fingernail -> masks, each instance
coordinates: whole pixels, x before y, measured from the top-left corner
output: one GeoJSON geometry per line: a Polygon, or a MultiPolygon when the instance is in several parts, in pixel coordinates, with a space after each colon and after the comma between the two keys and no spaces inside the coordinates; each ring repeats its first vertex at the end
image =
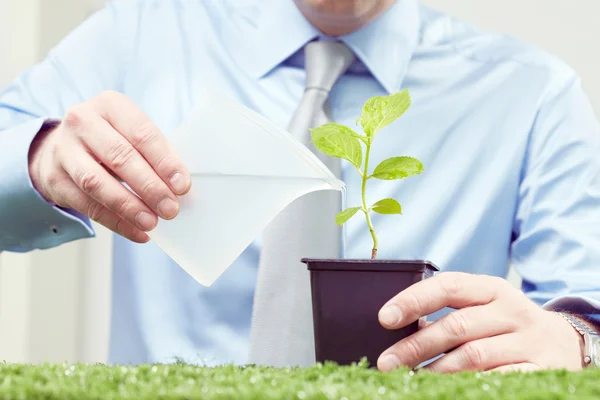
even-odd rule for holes
{"type": "Polygon", "coordinates": [[[155,218],[149,214],[145,212],[141,212],[137,215],[136,220],[136,222],[139,228],[144,231],[148,231],[152,230],[155,226],[156,222],[155,218]]]}
{"type": "Polygon", "coordinates": [[[387,372],[395,369],[399,367],[400,367],[400,360],[395,355],[391,354],[381,356],[378,360],[377,365],[378,369],[384,372],[387,372]]]}
{"type": "Polygon", "coordinates": [[[158,206],[158,210],[163,218],[170,219],[170,218],[174,218],[177,214],[179,210],[179,206],[176,202],[169,198],[168,198],[161,201],[158,206]]]}
{"type": "Polygon", "coordinates": [[[170,180],[170,184],[173,189],[178,194],[180,194],[184,192],[187,188],[187,181],[183,175],[184,174],[182,174],[178,172],[172,176],[170,180]]]}
{"type": "Polygon", "coordinates": [[[138,230],[136,230],[133,235],[135,241],[139,243],[147,243],[150,239],[147,234],[138,230]]]}
{"type": "Polygon", "coordinates": [[[379,318],[380,322],[385,325],[389,327],[393,327],[399,324],[402,317],[401,311],[399,307],[395,305],[390,305],[385,307],[380,311],[379,318]]]}

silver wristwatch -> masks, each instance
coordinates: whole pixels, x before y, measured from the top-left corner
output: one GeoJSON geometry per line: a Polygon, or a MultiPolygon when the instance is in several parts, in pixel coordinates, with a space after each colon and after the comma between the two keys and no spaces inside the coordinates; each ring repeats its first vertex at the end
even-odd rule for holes
{"type": "Polygon", "coordinates": [[[589,327],[578,319],[566,313],[558,312],[565,319],[583,336],[584,344],[584,365],[589,366],[600,367],[600,334],[589,327]]]}

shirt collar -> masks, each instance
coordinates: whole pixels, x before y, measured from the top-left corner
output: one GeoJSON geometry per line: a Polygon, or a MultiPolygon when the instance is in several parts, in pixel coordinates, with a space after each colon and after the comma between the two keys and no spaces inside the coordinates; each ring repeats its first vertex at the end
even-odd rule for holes
{"type": "Polygon", "coordinates": [[[382,86],[390,93],[394,93],[400,90],[410,62],[418,44],[420,32],[420,23],[419,6],[417,0],[397,0],[396,3],[369,24],[358,30],[340,38],[356,55],[365,65],[382,86]]]}
{"type": "MultiPolygon", "coordinates": [[[[232,10],[235,14],[225,28],[221,30],[221,35],[228,50],[239,66],[254,78],[260,78],[267,74],[310,41],[320,36],[320,32],[305,19],[292,0],[265,0],[255,3],[251,9],[237,7],[232,10]]],[[[385,89],[390,93],[399,91],[411,59],[419,40],[420,20],[418,0],[397,0],[392,6],[371,23],[356,31],[338,38],[350,48],[385,89]]]]}

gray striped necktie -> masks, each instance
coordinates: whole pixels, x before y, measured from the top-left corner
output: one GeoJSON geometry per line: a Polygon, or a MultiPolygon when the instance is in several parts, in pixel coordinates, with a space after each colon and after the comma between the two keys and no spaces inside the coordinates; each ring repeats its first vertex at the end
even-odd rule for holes
{"type": "MultiPolygon", "coordinates": [[[[310,282],[309,274],[300,258],[338,258],[340,254],[340,229],[335,223],[335,217],[341,208],[341,193],[332,191],[320,191],[303,196],[285,208],[263,232],[263,243],[254,302],[249,363],[279,367],[313,364],[315,360],[310,282]]],[[[304,52],[305,56],[306,86],[304,94],[287,130],[303,144],[310,148],[336,176],[340,177],[340,163],[338,159],[322,155],[311,143],[310,129],[331,121],[328,111],[328,95],[335,83],[354,61],[354,54],[341,42],[315,41],[306,45],[304,52]]]]}

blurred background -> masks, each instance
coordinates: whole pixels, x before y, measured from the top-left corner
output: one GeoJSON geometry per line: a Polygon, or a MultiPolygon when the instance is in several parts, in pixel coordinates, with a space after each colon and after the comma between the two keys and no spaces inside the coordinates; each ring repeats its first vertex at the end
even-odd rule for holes
{"type": "MultiPolygon", "coordinates": [[[[11,362],[106,362],[110,316],[111,264],[111,233],[97,226],[98,238],[67,245],[48,251],[38,251],[23,255],[7,253],[0,254],[0,360],[11,362]]],[[[600,117],[600,44],[600,24],[596,23],[600,11],[600,1],[593,0],[422,0],[422,2],[486,29],[506,33],[530,42],[560,57],[574,68],[582,77],[584,87],[600,117]]],[[[6,85],[22,71],[44,58],[48,50],[91,13],[103,6],[105,0],[0,0],[0,87],[6,85]]],[[[509,280],[519,286],[519,277],[512,273],[509,280]]]]}

